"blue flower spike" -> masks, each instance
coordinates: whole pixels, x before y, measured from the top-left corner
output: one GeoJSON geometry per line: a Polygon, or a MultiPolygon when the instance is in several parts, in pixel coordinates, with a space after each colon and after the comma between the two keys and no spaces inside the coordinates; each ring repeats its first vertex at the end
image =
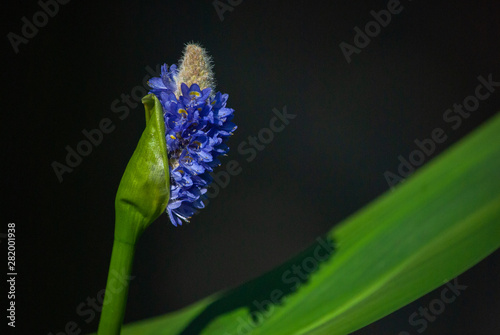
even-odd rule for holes
{"type": "Polygon", "coordinates": [[[180,67],[163,65],[161,69],[161,77],[156,77],[149,80],[150,92],[157,96],[163,108],[164,121],[170,176],[170,199],[166,207],[166,211],[173,225],[177,226],[188,221],[200,209],[205,207],[203,202],[208,185],[213,181],[209,173],[220,164],[218,156],[226,154],[229,149],[225,143],[237,127],[232,121],[234,110],[225,106],[229,95],[218,92],[214,94],[214,84],[211,59],[203,48],[195,44],[188,44],[180,61],[180,67]]]}
{"type": "Polygon", "coordinates": [[[115,200],[115,231],[105,296],[98,329],[98,335],[119,334],[123,322],[128,291],[128,281],[123,282],[122,289],[110,295],[107,289],[116,287],[116,272],[124,278],[130,278],[136,242],[148,226],[165,211],[168,215],[173,225],[177,226],[188,221],[200,209],[204,207],[203,201],[208,187],[212,180],[209,174],[220,163],[217,157],[226,153],[229,149],[225,143],[236,127],[231,121],[234,110],[226,107],[228,94],[214,93],[214,84],[211,60],[204,49],[195,44],[187,44],[178,69],[175,64],[169,67],[165,64],[161,68],[161,76],[149,79],[150,93],[142,99],[145,108],[146,126],[134,152],[126,167],[118,188],[115,200]]]}
{"type": "Polygon", "coordinates": [[[150,93],[142,99],[146,117],[146,126],[134,152],[128,163],[117,190],[115,202],[115,231],[102,312],[97,335],[119,334],[125,313],[128,290],[128,281],[121,283],[123,288],[109,296],[108,289],[116,287],[116,273],[125,278],[130,278],[136,243],[147,227],[163,213],[167,212],[173,225],[177,226],[189,221],[192,216],[205,206],[203,202],[208,185],[213,181],[209,174],[220,163],[217,157],[226,153],[230,149],[225,143],[237,126],[231,122],[234,110],[226,106],[228,94],[214,93],[214,84],[211,59],[203,48],[195,44],[187,44],[179,68],[165,64],[161,68],[161,76],[149,79],[150,93]]]}

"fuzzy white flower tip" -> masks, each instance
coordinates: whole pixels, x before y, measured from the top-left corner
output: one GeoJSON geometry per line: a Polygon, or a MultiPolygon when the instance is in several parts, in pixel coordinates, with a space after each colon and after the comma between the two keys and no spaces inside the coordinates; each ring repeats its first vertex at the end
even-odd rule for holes
{"type": "Polygon", "coordinates": [[[179,62],[180,66],[178,75],[176,79],[177,87],[175,94],[178,98],[181,94],[181,84],[184,83],[189,87],[195,83],[199,85],[201,90],[207,88],[211,88],[214,93],[214,78],[212,70],[212,60],[204,48],[197,44],[187,44],[182,57],[179,62]]]}

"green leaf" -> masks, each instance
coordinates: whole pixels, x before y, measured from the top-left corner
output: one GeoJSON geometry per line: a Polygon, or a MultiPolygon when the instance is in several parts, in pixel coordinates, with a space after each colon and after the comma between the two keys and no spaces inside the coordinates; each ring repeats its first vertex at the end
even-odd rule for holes
{"type": "Polygon", "coordinates": [[[389,191],[318,239],[310,248],[274,270],[237,288],[215,294],[177,312],[124,326],[121,334],[132,335],[215,334],[219,335],[240,334],[319,334],[338,335],[350,333],[400,308],[457,276],[497,249],[500,245],[500,148],[500,114],[429,163],[394,191],[389,191]],[[334,243],[335,251],[330,248],[329,243],[334,243]]]}
{"type": "Polygon", "coordinates": [[[165,127],[162,106],[156,96],[151,94],[144,97],[142,101],[145,107],[146,121],[146,127],[132,156],[127,166],[119,186],[115,202],[116,217],[115,238],[133,244],[147,227],[160,215],[165,211],[170,196],[169,172],[167,152],[165,137],[165,127]]]}

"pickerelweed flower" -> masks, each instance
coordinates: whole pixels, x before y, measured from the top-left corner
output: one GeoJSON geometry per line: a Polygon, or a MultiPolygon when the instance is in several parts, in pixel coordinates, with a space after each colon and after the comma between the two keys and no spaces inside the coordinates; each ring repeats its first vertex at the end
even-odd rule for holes
{"type": "Polygon", "coordinates": [[[228,152],[229,148],[225,143],[237,126],[231,122],[234,110],[225,106],[229,95],[218,92],[212,95],[213,87],[213,77],[211,69],[211,61],[202,47],[190,43],[186,48],[179,70],[175,64],[169,67],[165,64],[161,67],[161,77],[156,77],[149,80],[150,92],[157,96],[163,108],[170,175],[170,198],[166,210],[172,223],[176,226],[182,224],[182,220],[186,222],[200,209],[205,207],[203,201],[209,184],[214,180],[208,173],[221,164],[217,157],[228,152]]]}

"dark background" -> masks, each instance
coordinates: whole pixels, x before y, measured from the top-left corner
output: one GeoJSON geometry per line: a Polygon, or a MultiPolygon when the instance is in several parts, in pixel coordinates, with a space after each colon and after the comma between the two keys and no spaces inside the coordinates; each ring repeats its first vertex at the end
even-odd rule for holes
{"type": "MultiPolygon", "coordinates": [[[[143,106],[132,108],[124,121],[111,111],[111,103],[140,84],[149,67],[177,62],[186,41],[200,42],[213,57],[218,90],[229,93],[229,106],[235,109],[238,129],[229,143],[233,149],[224,162],[234,159],[241,163],[242,171],[190,224],[174,228],[164,214],[144,233],[137,248],[126,316],[126,323],[174,311],[221,289],[229,288],[264,273],[312,243],[316,237],[390,188],[383,175],[386,170],[396,172],[399,154],[407,157],[415,148],[414,139],[428,138],[435,127],[445,128],[448,140],[436,148],[433,158],[493,115],[500,108],[500,92],[495,92],[455,131],[443,119],[443,112],[473,93],[480,75],[499,81],[500,3],[491,1],[430,2],[402,0],[403,9],[348,65],[338,45],[343,41],[353,45],[354,26],[362,27],[372,19],[369,11],[385,9],[388,1],[244,1],[219,19],[211,1],[123,1],[118,3],[73,1],[59,7],[59,11],[16,55],[6,36],[4,40],[2,130],[3,159],[3,233],[8,221],[17,223],[17,334],[44,334],[61,332],[68,321],[75,321],[86,333],[97,329],[98,317],[88,323],[76,313],[76,307],[105,287],[114,226],[114,196],[123,171],[145,126],[143,106]],[[116,127],[60,184],[51,166],[53,160],[64,164],[67,144],[73,148],[83,139],[82,130],[96,128],[102,118],[110,118],[116,127]],[[250,163],[237,151],[238,144],[268,125],[274,108],[282,109],[286,104],[288,112],[298,116],[250,163]]],[[[426,334],[495,334],[500,328],[499,251],[495,253],[459,277],[459,283],[469,287],[425,330],[426,334]]],[[[408,324],[408,316],[440,295],[441,288],[354,334],[397,334],[404,330],[417,335],[417,329],[408,324]]],[[[2,32],[21,34],[22,16],[30,19],[41,7],[34,1],[3,2],[2,32]]]]}

